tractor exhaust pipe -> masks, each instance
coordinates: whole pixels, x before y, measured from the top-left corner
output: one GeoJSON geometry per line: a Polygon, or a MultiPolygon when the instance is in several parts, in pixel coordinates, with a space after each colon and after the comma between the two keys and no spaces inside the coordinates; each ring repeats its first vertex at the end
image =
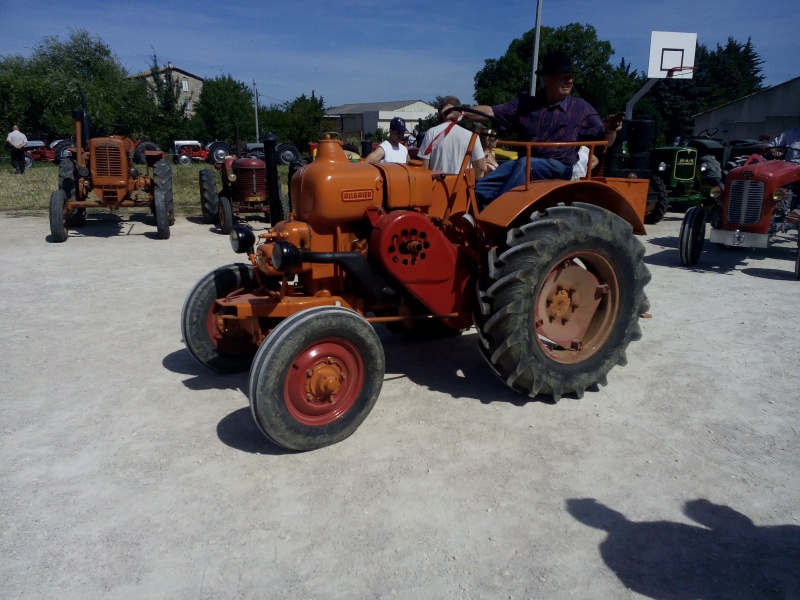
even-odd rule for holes
{"type": "Polygon", "coordinates": [[[86,99],[82,86],[79,83],[77,84],[81,99],[82,112],[77,114],[73,113],[75,119],[80,118],[81,122],[81,137],[80,142],[84,150],[88,150],[89,146],[89,140],[92,137],[90,121],[86,99]]]}
{"type": "Polygon", "coordinates": [[[276,151],[277,141],[277,136],[271,133],[267,132],[258,139],[264,144],[264,158],[266,170],[267,186],[267,192],[269,200],[270,216],[270,224],[273,226],[279,222],[284,220],[289,216],[283,214],[283,207],[280,197],[280,189],[277,162],[277,155],[276,151]]]}

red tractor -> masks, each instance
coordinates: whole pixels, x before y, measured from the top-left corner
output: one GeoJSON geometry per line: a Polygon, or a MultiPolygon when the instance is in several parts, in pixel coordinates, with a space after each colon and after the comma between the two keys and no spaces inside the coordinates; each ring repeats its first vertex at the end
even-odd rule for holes
{"type": "MultiPolygon", "coordinates": [[[[349,162],[339,140],[322,139],[314,162],[301,166],[290,177],[291,213],[260,234],[238,225],[230,233],[232,249],[249,260],[217,268],[198,281],[185,300],[181,318],[183,338],[191,354],[204,366],[224,373],[249,369],[249,406],[261,432],[280,447],[304,451],[339,442],[353,433],[376,403],[383,383],[385,362],[381,341],[372,325],[380,323],[412,337],[456,333],[475,326],[480,350],[492,371],[509,387],[528,396],[583,396],[585,388],[605,384],[610,369],[626,363],[626,347],[641,336],[639,317],[650,308],[644,289],[651,276],[643,261],[644,247],[633,234],[644,234],[643,220],[649,181],[636,179],[595,177],[591,174],[578,181],[551,180],[529,182],[504,194],[481,211],[476,201],[474,171],[466,167],[478,134],[474,133],[458,174],[430,171],[417,159],[408,164],[349,162]]],[[[529,162],[535,143],[511,142],[529,162]]],[[[606,142],[589,142],[592,151],[606,142]]]]}
{"type": "Polygon", "coordinates": [[[204,147],[199,141],[193,140],[178,140],[174,142],[174,148],[173,159],[176,164],[187,165],[194,161],[204,161],[216,163],[220,163],[227,156],[232,155],[232,150],[230,146],[224,142],[219,141],[211,142],[204,147]]]}
{"type": "MultiPolygon", "coordinates": [[[[204,169],[199,172],[200,201],[203,220],[207,224],[217,223],[224,234],[229,234],[234,226],[234,216],[246,213],[259,213],[267,216],[288,214],[288,200],[281,195],[277,171],[268,175],[265,161],[254,157],[244,157],[226,156],[221,162],[215,163],[214,168],[221,172],[222,188],[218,190],[216,177],[212,169],[204,169]],[[273,199],[278,203],[277,208],[273,205],[273,199]]],[[[275,148],[276,137],[270,133],[261,138],[268,141],[262,145],[274,160],[277,160],[275,148]]]]}
{"type": "MultiPolygon", "coordinates": [[[[711,224],[710,241],[725,247],[766,248],[773,242],[775,235],[786,234],[798,229],[800,218],[800,150],[792,148],[776,148],[769,151],[790,160],[773,160],[758,154],[751,155],[743,165],[730,171],[725,178],[724,189],[720,186],[712,189],[711,194],[717,201],[712,207],[693,206],[684,214],[679,236],[679,252],[681,263],[685,266],[693,266],[698,262],[704,245],[707,221],[711,224]]],[[[800,242],[799,238],[795,267],[795,277],[800,281],[800,242]]]]}
{"type": "Polygon", "coordinates": [[[155,217],[157,234],[160,239],[167,239],[170,235],[170,227],[174,222],[171,167],[161,150],[143,150],[147,172],[142,175],[133,164],[133,154],[137,147],[130,138],[114,135],[106,137],[92,137],[89,117],[83,90],[79,87],[83,110],[74,112],[76,139],[74,146],[69,148],[70,156],[61,159],[59,166],[59,189],[51,194],[49,210],[51,237],[54,242],[65,242],[68,237],[68,227],[83,226],[86,221],[86,209],[90,207],[104,207],[113,211],[121,207],[148,207],[155,217]]]}

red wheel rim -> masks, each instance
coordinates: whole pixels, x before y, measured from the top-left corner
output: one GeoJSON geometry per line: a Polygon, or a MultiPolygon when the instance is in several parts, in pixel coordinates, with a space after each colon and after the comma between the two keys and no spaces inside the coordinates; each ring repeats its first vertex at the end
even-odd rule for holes
{"type": "Polygon", "coordinates": [[[286,406],[293,418],[306,426],[319,426],[328,424],[340,418],[354,405],[362,389],[364,380],[364,365],[360,351],[354,344],[344,338],[327,338],[315,342],[299,353],[289,367],[284,386],[284,398],[286,406]]]}
{"type": "Polygon", "coordinates": [[[227,354],[235,356],[240,355],[247,355],[253,351],[253,346],[249,339],[249,333],[243,329],[235,319],[223,319],[222,314],[223,309],[214,301],[209,309],[206,319],[206,328],[212,344],[221,351],[227,354]]]}
{"type": "Polygon", "coordinates": [[[571,364],[585,360],[601,348],[610,335],[618,316],[620,300],[619,282],[612,264],[605,256],[593,251],[582,251],[568,254],[559,260],[546,276],[534,303],[534,326],[539,345],[550,358],[560,363],[571,364]]]}

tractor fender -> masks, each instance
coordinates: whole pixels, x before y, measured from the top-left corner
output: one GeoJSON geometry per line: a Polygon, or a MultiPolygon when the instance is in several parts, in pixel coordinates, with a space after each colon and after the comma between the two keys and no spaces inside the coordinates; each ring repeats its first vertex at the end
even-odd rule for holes
{"type": "Polygon", "coordinates": [[[567,181],[563,180],[542,180],[530,183],[527,190],[522,186],[509,191],[489,204],[477,217],[476,221],[484,228],[492,230],[505,230],[524,219],[526,220],[534,211],[542,211],[561,203],[568,205],[578,202],[599,206],[621,217],[631,225],[635,234],[643,236],[646,232],[643,222],[649,184],[648,180],[623,178],[594,178],[590,180],[567,181]]]}

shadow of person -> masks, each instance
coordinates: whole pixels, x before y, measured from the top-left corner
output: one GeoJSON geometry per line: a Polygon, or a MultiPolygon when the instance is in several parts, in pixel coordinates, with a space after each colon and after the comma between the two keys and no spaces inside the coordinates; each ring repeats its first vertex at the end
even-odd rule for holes
{"type": "Polygon", "coordinates": [[[567,499],[567,511],[582,524],[608,532],[608,536],[600,545],[600,554],[607,565],[629,589],[654,599],[665,600],[723,599],[800,598],[800,526],[789,525],[758,527],[746,516],[729,507],[714,504],[704,499],[691,500],[684,505],[684,514],[701,526],[666,521],[644,522],[629,521],[624,515],[592,499],[567,499]]]}

